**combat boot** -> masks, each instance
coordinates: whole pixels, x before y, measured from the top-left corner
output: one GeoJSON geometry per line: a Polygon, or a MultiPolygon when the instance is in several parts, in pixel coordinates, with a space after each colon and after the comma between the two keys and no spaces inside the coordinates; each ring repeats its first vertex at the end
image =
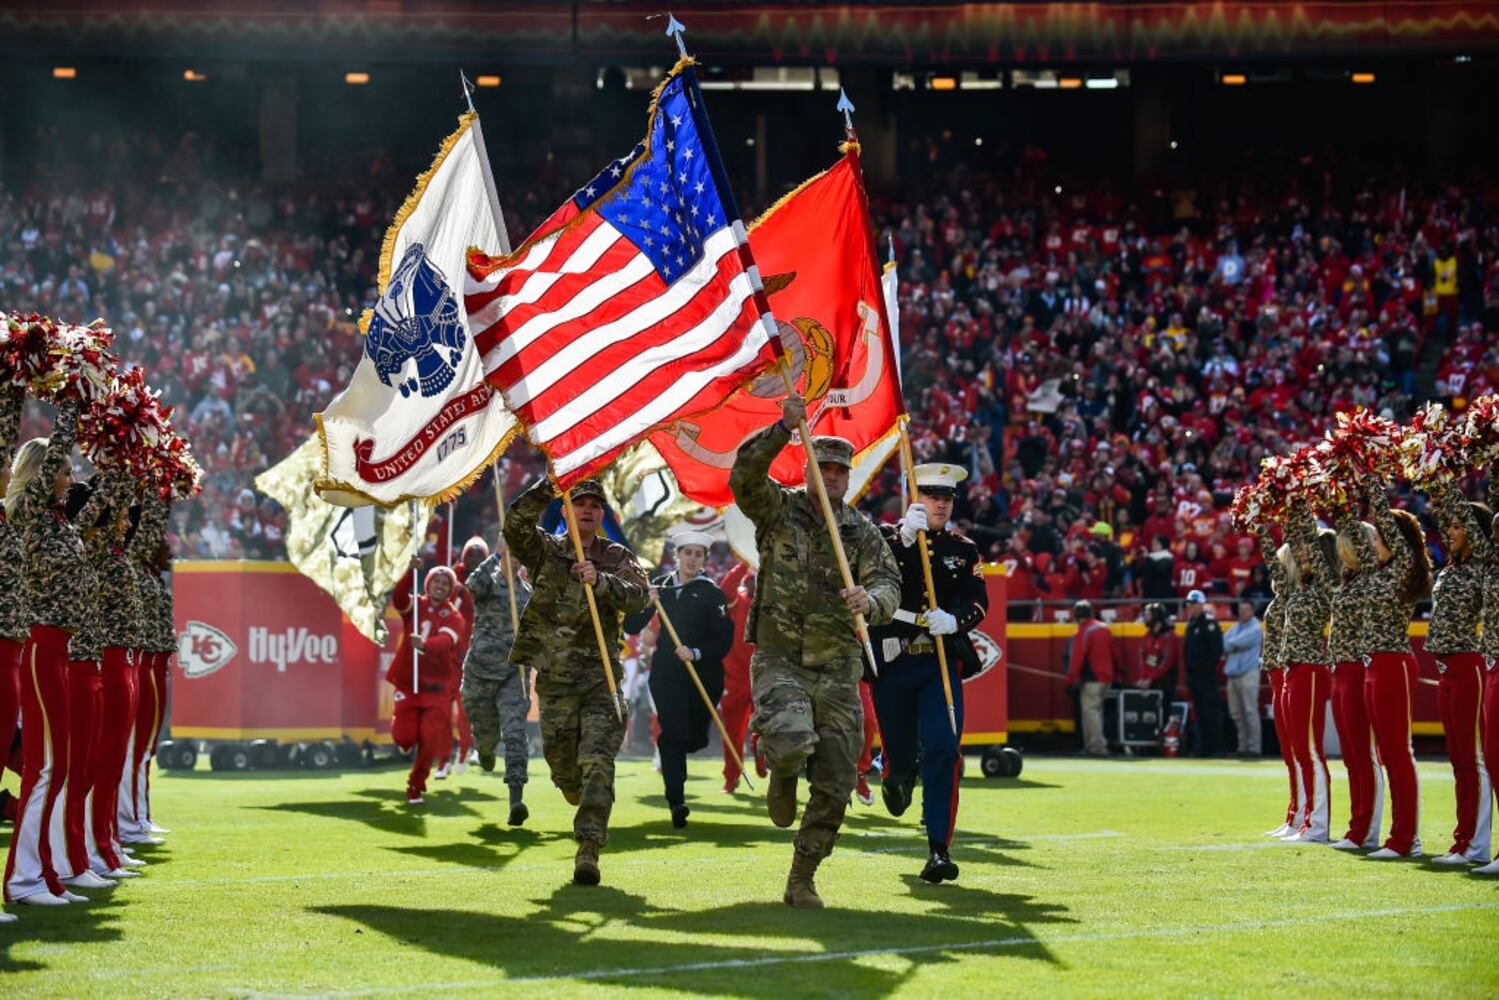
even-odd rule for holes
{"type": "Polygon", "coordinates": [[[822,909],[825,905],[817,893],[814,884],[814,874],[820,862],[818,858],[797,851],[794,856],[783,898],[787,905],[801,909],[822,909]]]}
{"type": "Polygon", "coordinates": [[[782,828],[789,827],[796,818],[798,772],[786,774],[772,772],[769,778],[766,801],[769,815],[775,825],[782,828]]]}
{"type": "Polygon", "coordinates": [[[477,751],[477,761],[481,769],[487,773],[493,772],[496,765],[496,755],[492,750],[486,751],[477,751]]]}
{"type": "Polygon", "coordinates": [[[573,878],[574,883],[581,885],[595,886],[599,884],[601,877],[598,861],[599,845],[590,841],[580,841],[575,857],[575,866],[573,878]]]}

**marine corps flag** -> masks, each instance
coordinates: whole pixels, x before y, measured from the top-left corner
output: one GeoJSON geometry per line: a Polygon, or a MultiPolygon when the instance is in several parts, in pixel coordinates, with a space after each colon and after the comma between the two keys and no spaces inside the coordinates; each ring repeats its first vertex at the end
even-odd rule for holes
{"type": "Polygon", "coordinates": [[[322,445],[314,435],[288,457],[256,478],[255,487],[278,502],[288,513],[286,547],[289,560],[305,576],[331,595],[356,628],[371,641],[383,645],[387,636],[382,616],[388,595],[407,570],[424,536],[429,510],[425,504],[402,503],[388,510],[368,505],[353,509],[333,505],[317,497],[312,485],[322,466],[322,445]]]}
{"type": "MultiPolygon", "coordinates": [[[[880,276],[856,147],[850,143],[842,160],[783,198],[752,226],[748,240],[769,294],[782,344],[790,358],[796,387],[808,401],[808,422],[814,433],[842,436],[854,444],[856,469],[869,470],[874,456],[897,438],[896,421],[903,412],[892,339],[886,322],[880,276]]],[[[673,471],[684,494],[708,506],[722,508],[734,503],[727,481],[739,444],[752,433],[779,418],[786,387],[778,370],[769,371],[733,395],[719,408],[696,418],[679,420],[649,438],[673,471]]],[[[788,487],[804,483],[805,455],[795,441],[775,460],[770,475],[788,487]]],[[[862,482],[850,483],[850,498],[863,488],[871,473],[865,470],[862,482]]]]}
{"type": "Polygon", "coordinates": [[[386,233],[379,264],[379,298],[360,323],[365,333],[362,356],[348,387],[317,417],[325,451],[325,468],[316,488],[325,500],[348,507],[374,503],[387,507],[412,498],[440,502],[461,492],[503,449],[518,425],[486,378],[464,303],[465,257],[470,246],[509,248],[476,113],[462,115],[458,130],[445,140],[430,169],[422,175],[386,233]]]}

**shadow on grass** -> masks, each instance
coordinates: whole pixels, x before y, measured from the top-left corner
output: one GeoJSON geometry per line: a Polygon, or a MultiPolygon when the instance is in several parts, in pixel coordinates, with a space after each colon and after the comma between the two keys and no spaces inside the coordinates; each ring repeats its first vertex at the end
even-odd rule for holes
{"type": "MultiPolygon", "coordinates": [[[[17,905],[9,909],[19,917],[18,921],[0,927],[0,984],[8,974],[46,970],[69,960],[70,945],[119,941],[124,936],[114,922],[125,901],[113,899],[114,890],[87,890],[88,903],[52,907],[17,905]],[[35,941],[45,948],[51,961],[21,960],[13,956],[16,945],[35,941]]],[[[9,992],[0,985],[0,995],[9,992]]]]}
{"type": "Polygon", "coordinates": [[[919,882],[908,887],[912,896],[933,903],[932,912],[891,914],[877,909],[850,909],[833,900],[825,911],[793,911],[780,902],[758,901],[693,911],[658,908],[640,896],[609,887],[591,888],[563,885],[524,916],[354,905],[313,907],[310,912],[339,917],[430,953],[490,967],[512,985],[538,980],[578,980],[645,989],[671,989],[698,994],[783,1000],[789,991],[806,993],[809,980],[825,995],[887,996],[905,986],[925,966],[954,961],[963,955],[993,952],[1051,962],[1058,961],[1029,929],[1035,924],[1073,923],[1061,906],[1036,902],[1030,897],[951,885],[931,887],[919,882]],[[873,965],[861,959],[883,951],[900,956],[901,963],[873,965]]]}
{"type": "Polygon", "coordinates": [[[404,790],[390,788],[356,789],[347,797],[329,801],[280,803],[252,808],[359,822],[379,831],[405,836],[421,837],[426,835],[426,817],[462,817],[485,818],[473,804],[499,801],[496,797],[469,787],[463,787],[456,790],[427,791],[422,806],[407,806],[404,790]]]}
{"type": "Polygon", "coordinates": [[[539,831],[522,828],[500,828],[492,824],[484,824],[473,835],[480,842],[433,845],[418,845],[389,848],[395,852],[457,866],[497,870],[516,860],[527,850],[561,840],[571,841],[572,837],[547,831],[539,831]]]}

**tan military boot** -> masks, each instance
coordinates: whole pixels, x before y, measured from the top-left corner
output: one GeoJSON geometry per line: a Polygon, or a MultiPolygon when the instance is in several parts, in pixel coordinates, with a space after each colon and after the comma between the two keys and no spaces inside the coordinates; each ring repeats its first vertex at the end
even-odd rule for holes
{"type": "Polygon", "coordinates": [[[820,859],[796,851],[794,856],[783,898],[784,903],[795,908],[806,909],[822,909],[825,905],[816,891],[813,878],[820,859]]]}
{"type": "Polygon", "coordinates": [[[767,788],[767,806],[770,817],[775,825],[782,828],[788,827],[795,821],[797,805],[796,801],[798,778],[797,772],[791,772],[788,776],[772,771],[767,788]]]}
{"type": "Polygon", "coordinates": [[[563,795],[565,800],[569,805],[576,806],[581,802],[581,789],[561,789],[563,795]]]}
{"type": "Polygon", "coordinates": [[[596,843],[589,841],[580,841],[575,857],[575,866],[573,880],[576,884],[594,886],[599,884],[601,876],[598,861],[599,847],[596,843]]]}

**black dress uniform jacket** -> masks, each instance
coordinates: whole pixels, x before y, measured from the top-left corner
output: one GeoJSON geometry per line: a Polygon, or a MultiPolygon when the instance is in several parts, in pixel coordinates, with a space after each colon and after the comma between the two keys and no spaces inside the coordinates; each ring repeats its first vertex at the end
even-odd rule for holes
{"type": "MultiPolygon", "coordinates": [[[[950,663],[956,664],[963,678],[979,671],[980,661],[968,632],[980,624],[988,611],[988,593],[982,577],[980,553],[975,543],[960,533],[948,529],[927,534],[934,584],[939,608],[957,618],[958,633],[942,637],[950,663]]],[[[894,621],[871,629],[872,644],[880,671],[900,668],[912,642],[929,636],[927,629],[914,620],[928,608],[919,544],[905,547],[900,540],[898,525],[883,525],[881,530],[901,569],[901,602],[894,621]]]]}
{"type": "MultiPolygon", "coordinates": [[[[721,698],[724,683],[722,662],[733,644],[734,630],[723,590],[710,578],[702,574],[684,586],[678,586],[675,573],[652,580],[659,591],[661,604],[685,646],[698,650],[699,656],[692,665],[714,702],[721,698]]],[[[663,624],[660,629],[651,663],[649,686],[657,711],[663,745],[691,753],[706,746],[711,715],[676,652],[676,646],[663,624]]],[[[624,618],[625,633],[638,633],[648,625],[655,614],[654,605],[624,618]]]]}

